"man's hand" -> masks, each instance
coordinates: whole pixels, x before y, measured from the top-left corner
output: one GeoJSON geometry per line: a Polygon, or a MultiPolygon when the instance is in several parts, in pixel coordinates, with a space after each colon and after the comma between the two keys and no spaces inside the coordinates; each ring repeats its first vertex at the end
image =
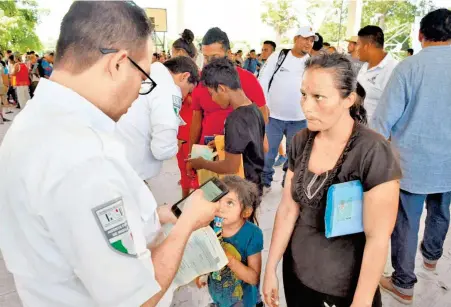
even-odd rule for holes
{"type": "Polygon", "coordinates": [[[196,173],[195,170],[196,169],[193,169],[192,165],[189,160],[188,160],[186,164],[186,172],[188,177],[193,178],[194,178],[196,173]]]}
{"type": "Polygon", "coordinates": [[[204,167],[204,164],[206,160],[201,157],[198,158],[190,159],[189,158],[188,163],[191,164],[191,168],[196,170],[205,168],[204,167]]]}
{"type": "Polygon", "coordinates": [[[213,149],[214,152],[216,149],[216,147],[215,140],[210,141],[207,145],[209,148],[213,149]]]}
{"type": "Polygon", "coordinates": [[[188,199],[184,207],[182,214],[179,219],[179,222],[186,223],[191,230],[194,231],[198,229],[210,225],[208,224],[212,221],[219,211],[219,203],[213,203],[208,201],[204,198],[202,190],[199,189],[192,194],[188,199]]]}

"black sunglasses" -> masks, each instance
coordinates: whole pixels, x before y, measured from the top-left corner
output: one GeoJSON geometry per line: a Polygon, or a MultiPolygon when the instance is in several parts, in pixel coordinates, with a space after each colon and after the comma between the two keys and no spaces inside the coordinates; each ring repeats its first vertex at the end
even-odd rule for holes
{"type": "MultiPolygon", "coordinates": [[[[151,78],[149,74],[148,74],[133,60],[128,56],[127,55],[128,60],[147,78],[145,80],[141,82],[141,87],[139,93],[141,95],[146,95],[150,93],[157,85],[155,81],[151,78]]],[[[107,54],[116,53],[120,51],[116,49],[99,48],[100,52],[105,55],[107,54]]]]}

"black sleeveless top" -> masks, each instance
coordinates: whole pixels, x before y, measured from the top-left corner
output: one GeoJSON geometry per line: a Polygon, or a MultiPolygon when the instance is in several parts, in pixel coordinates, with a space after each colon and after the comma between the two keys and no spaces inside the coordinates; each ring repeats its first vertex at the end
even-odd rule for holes
{"type": "Polygon", "coordinates": [[[294,271],[301,282],[308,287],[319,292],[340,297],[347,297],[355,292],[359,276],[366,239],[363,233],[327,239],[325,235],[325,224],[324,220],[327,192],[329,187],[333,184],[357,180],[361,181],[365,192],[382,183],[401,178],[401,172],[398,160],[393,153],[389,143],[380,135],[361,124],[355,123],[351,136],[335,167],[331,170],[319,175],[313,173],[308,170],[309,160],[315,137],[317,133],[305,129],[301,131],[293,138],[289,155],[289,169],[294,173],[291,189],[293,200],[299,204],[301,211],[291,238],[291,247],[294,271]]]}

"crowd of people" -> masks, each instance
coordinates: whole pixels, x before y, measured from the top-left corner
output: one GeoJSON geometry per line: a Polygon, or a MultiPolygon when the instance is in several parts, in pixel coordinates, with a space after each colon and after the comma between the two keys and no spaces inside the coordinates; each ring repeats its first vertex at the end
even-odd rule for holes
{"type": "Polygon", "coordinates": [[[1,78],[0,83],[0,124],[11,120],[4,117],[3,112],[3,106],[6,110],[5,114],[13,113],[10,109],[15,107],[19,109],[24,108],[29,99],[33,97],[36,88],[41,77],[48,79],[52,72],[54,52],[46,52],[42,58],[34,51],[28,51],[25,53],[15,52],[8,50],[4,54],[0,51],[0,74],[1,78]]]}
{"type": "Polygon", "coordinates": [[[277,267],[282,259],[285,296],[288,307],[381,307],[381,289],[405,305],[413,303],[419,226],[424,202],[427,209],[426,228],[420,248],[424,267],[433,272],[443,252],[443,246],[450,223],[451,185],[450,121],[451,107],[446,97],[451,97],[451,10],[437,9],[422,18],[419,37],[423,50],[399,63],[384,48],[384,32],[380,27],[369,24],[348,40],[348,54],[339,53],[308,25],[297,29],[292,48],[279,50],[272,40],[263,41],[261,55],[252,49],[244,60],[242,50],[232,54],[228,34],[215,26],[204,34],[200,50],[195,49],[193,32],[186,29],[171,47],[170,55],[153,53],[152,29],[143,10],[130,2],[75,1],[62,21],[54,62],[52,53],[39,63],[35,54],[9,56],[5,80],[17,79],[6,99],[16,99],[22,109],[10,127],[0,148],[0,246],[8,269],[14,276],[18,292],[25,305],[71,306],[164,306],[172,301],[173,283],[190,234],[219,217],[223,219],[222,242],[229,263],[216,275],[208,274],[206,283],[196,280],[198,287],[207,286],[214,306],[280,306],[277,267]],[[325,236],[325,215],[328,192],[333,185],[357,180],[363,187],[363,232],[329,238],[325,236]],[[189,197],[178,220],[167,204],[158,206],[146,182],[160,175],[163,162],[176,156],[180,172],[181,198],[189,197]],[[275,166],[283,166],[282,196],[278,206],[265,274],[261,276],[264,235],[258,225],[259,204],[272,187],[275,166]],[[203,171],[219,177],[229,193],[216,203],[208,202],[199,188],[203,171]],[[199,144],[219,152],[216,160],[190,156],[199,144]],[[163,224],[174,224],[166,240],[153,244],[163,224]],[[391,241],[392,277],[382,277],[391,241]],[[122,28],[111,36],[111,19],[122,28]],[[195,60],[202,55],[204,67],[197,67],[195,60]]]}

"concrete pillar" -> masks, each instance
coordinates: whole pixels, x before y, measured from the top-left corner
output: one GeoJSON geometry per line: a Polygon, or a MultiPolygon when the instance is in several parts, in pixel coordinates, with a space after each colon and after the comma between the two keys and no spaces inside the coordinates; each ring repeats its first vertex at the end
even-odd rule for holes
{"type": "Polygon", "coordinates": [[[177,20],[177,33],[182,33],[182,32],[185,28],[185,7],[184,9],[185,0],[177,0],[176,2],[177,20]]]}
{"type": "Polygon", "coordinates": [[[346,31],[347,37],[353,36],[357,34],[361,27],[361,22],[363,5],[363,1],[361,0],[351,0],[349,1],[348,10],[348,16],[347,33],[346,31]]]}

